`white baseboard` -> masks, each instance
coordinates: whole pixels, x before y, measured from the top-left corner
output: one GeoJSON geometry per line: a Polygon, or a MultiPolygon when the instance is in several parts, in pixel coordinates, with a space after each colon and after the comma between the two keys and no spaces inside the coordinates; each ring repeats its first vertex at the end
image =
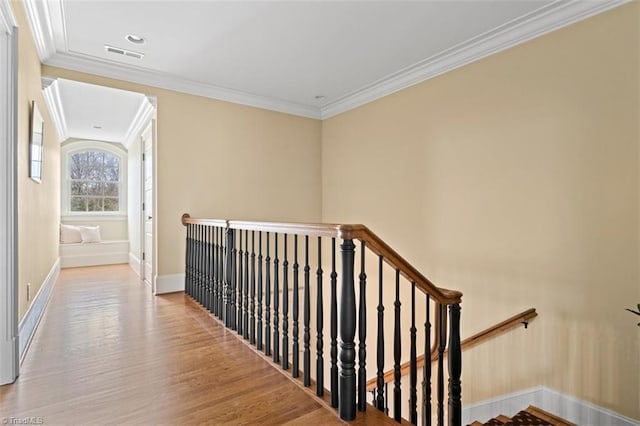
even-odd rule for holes
{"type": "Polygon", "coordinates": [[[40,288],[29,308],[20,322],[18,329],[19,335],[19,351],[20,361],[23,360],[36,329],[43,314],[50,297],[52,290],[59,275],[61,264],[60,257],[55,262],[40,288]]]}
{"type": "Polygon", "coordinates": [[[185,277],[184,272],[180,274],[166,275],[160,275],[156,277],[156,290],[155,294],[162,294],[174,292],[184,291],[184,281],[185,277]]]}
{"type": "Polygon", "coordinates": [[[463,404],[462,417],[463,424],[469,424],[476,420],[485,423],[490,419],[501,414],[511,417],[520,411],[531,405],[544,409],[541,405],[543,400],[542,395],[544,388],[540,386],[511,393],[477,403],[467,405],[463,404]]]}
{"type": "Polygon", "coordinates": [[[140,271],[141,265],[140,260],[134,253],[130,252],[128,256],[129,260],[129,265],[134,272],[139,276],[141,276],[141,269],[140,271]]]}
{"type": "Polygon", "coordinates": [[[543,397],[543,402],[541,408],[557,415],[579,425],[616,426],[640,426],[640,421],[632,419],[617,413],[610,410],[565,394],[549,388],[544,388],[543,397]]]}
{"type": "Polygon", "coordinates": [[[511,417],[528,406],[532,405],[559,416],[578,425],[591,426],[640,426],[640,422],[606,409],[546,387],[540,386],[508,394],[477,403],[463,406],[462,415],[462,424],[469,424],[476,420],[484,423],[490,419],[501,414],[511,417]]]}

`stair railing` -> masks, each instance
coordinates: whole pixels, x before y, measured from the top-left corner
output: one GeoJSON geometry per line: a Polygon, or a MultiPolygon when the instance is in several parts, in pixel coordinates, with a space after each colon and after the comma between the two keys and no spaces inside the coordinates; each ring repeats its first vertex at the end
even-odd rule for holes
{"type": "MultiPolygon", "coordinates": [[[[424,296],[424,346],[426,354],[434,341],[437,354],[435,417],[438,425],[444,424],[444,352],[448,351],[448,425],[461,425],[461,399],[460,292],[438,287],[418,271],[380,238],[363,225],[317,224],[232,221],[194,218],[185,213],[181,221],[186,227],[185,292],[242,337],[296,378],[302,374],[302,386],[312,386],[312,331],[315,331],[315,395],[326,398],[331,406],[337,408],[341,419],[349,421],[355,419],[357,411],[365,411],[370,403],[379,410],[392,415],[399,423],[402,419],[401,360],[402,355],[401,296],[410,294],[410,339],[409,421],[418,424],[417,361],[416,290],[424,296]],[[394,367],[393,406],[389,406],[385,378],[385,306],[390,293],[395,294],[393,301],[393,362],[394,367]],[[324,361],[324,303],[325,271],[329,268],[329,363],[324,361]],[[375,311],[377,327],[375,345],[367,342],[367,298],[376,297],[378,304],[375,311]],[[376,385],[370,398],[367,393],[367,346],[376,349],[376,385]],[[372,268],[366,260],[373,255],[377,261],[377,288],[367,291],[368,271],[372,268]],[[312,267],[315,268],[315,323],[311,323],[312,267]],[[385,264],[396,276],[392,287],[385,283],[385,264]],[[300,342],[300,301],[302,297],[302,342],[300,342]],[[356,240],[359,244],[358,272],[356,268],[356,240]],[[329,391],[325,393],[324,376],[329,377],[329,391]],[[331,257],[323,262],[323,254],[331,257]],[[356,330],[359,338],[356,351],[356,330]],[[337,242],[341,253],[337,257],[337,242]],[[356,280],[359,284],[356,299],[356,280]],[[310,259],[315,253],[316,261],[310,259]]],[[[432,378],[431,363],[424,363],[422,374],[422,424],[430,425],[432,421],[431,383],[432,378]]]]}

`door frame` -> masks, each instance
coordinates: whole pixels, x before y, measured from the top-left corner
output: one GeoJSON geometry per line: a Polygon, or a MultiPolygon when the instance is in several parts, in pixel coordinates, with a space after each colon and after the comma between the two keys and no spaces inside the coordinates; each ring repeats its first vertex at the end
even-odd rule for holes
{"type": "Polygon", "coordinates": [[[156,258],[157,254],[157,228],[156,189],[157,185],[156,178],[156,145],[157,141],[156,136],[156,127],[157,121],[155,116],[156,112],[156,99],[149,99],[154,107],[153,117],[150,121],[141,134],[142,136],[150,130],[151,140],[151,174],[152,188],[151,199],[153,216],[152,231],[152,238],[151,247],[146,247],[145,240],[145,226],[146,212],[142,207],[144,202],[145,190],[145,164],[146,159],[142,160],[145,151],[144,146],[144,139],[140,136],[141,152],[141,188],[140,186],[141,201],[140,205],[141,209],[140,238],[141,256],[141,274],[142,280],[148,281],[151,285],[152,294],[156,295],[157,262],[156,258]],[[151,250],[151,277],[146,277],[145,272],[145,260],[142,256],[147,250],[151,250]]]}
{"type": "Polygon", "coordinates": [[[3,176],[0,180],[0,310],[0,385],[14,382],[19,373],[18,307],[17,274],[17,136],[18,31],[17,23],[8,0],[0,0],[0,42],[6,44],[0,51],[0,64],[7,64],[0,69],[0,129],[7,129],[0,134],[0,172],[3,176]]]}

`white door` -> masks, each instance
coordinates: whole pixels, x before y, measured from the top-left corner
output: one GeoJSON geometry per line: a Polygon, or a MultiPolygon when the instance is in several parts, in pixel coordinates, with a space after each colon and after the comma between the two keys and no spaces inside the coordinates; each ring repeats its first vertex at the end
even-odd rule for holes
{"type": "Polygon", "coordinates": [[[143,261],[142,274],[144,281],[151,285],[154,290],[153,267],[153,256],[154,252],[153,247],[153,215],[154,217],[153,205],[153,135],[152,131],[153,125],[152,121],[142,135],[142,142],[143,180],[143,232],[142,257],[143,261]]]}

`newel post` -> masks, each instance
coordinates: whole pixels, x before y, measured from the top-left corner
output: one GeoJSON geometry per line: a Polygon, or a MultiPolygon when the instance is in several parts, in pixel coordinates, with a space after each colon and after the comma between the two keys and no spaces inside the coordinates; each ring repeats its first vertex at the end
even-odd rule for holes
{"type": "Polygon", "coordinates": [[[356,413],[356,380],[355,365],[356,353],[355,349],[356,309],[354,281],[355,246],[352,239],[344,239],[341,245],[342,261],[342,273],[341,298],[339,302],[340,347],[339,404],[339,410],[340,418],[347,421],[355,419],[356,413]]]}
{"type": "Polygon", "coordinates": [[[449,343],[449,354],[448,358],[449,368],[449,425],[454,426],[461,425],[461,371],[462,367],[460,333],[460,304],[454,304],[449,307],[450,320],[449,343]]]}

